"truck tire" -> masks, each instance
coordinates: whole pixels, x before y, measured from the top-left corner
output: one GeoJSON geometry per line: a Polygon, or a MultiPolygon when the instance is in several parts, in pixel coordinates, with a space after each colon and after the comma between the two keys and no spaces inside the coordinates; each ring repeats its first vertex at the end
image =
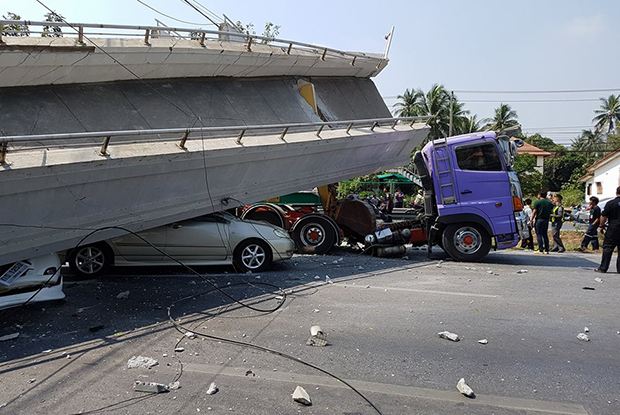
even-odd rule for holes
{"type": "Polygon", "coordinates": [[[299,252],[305,254],[325,254],[332,248],[338,239],[334,226],[328,219],[315,216],[305,218],[303,217],[296,222],[291,232],[291,236],[294,241],[299,252]]]}
{"type": "Polygon", "coordinates": [[[448,225],[445,229],[441,238],[442,242],[442,247],[447,254],[455,260],[466,262],[472,262],[479,261],[487,255],[491,247],[491,238],[484,228],[477,224],[473,223],[457,223],[448,225]]]}

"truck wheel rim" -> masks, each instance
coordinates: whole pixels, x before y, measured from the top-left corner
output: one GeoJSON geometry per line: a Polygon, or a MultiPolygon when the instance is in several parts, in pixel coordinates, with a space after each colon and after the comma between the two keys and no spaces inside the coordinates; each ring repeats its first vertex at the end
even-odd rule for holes
{"type": "Polygon", "coordinates": [[[77,254],[75,258],[75,263],[77,267],[82,273],[89,274],[95,274],[103,268],[105,261],[105,256],[102,250],[96,247],[87,247],[80,250],[77,254]]]}
{"type": "Polygon", "coordinates": [[[458,229],[454,236],[454,245],[457,250],[462,253],[470,255],[475,253],[481,248],[482,244],[482,237],[478,230],[472,227],[464,227],[459,229],[458,229]]]}
{"type": "Polygon", "coordinates": [[[313,224],[309,224],[303,227],[300,234],[302,241],[303,245],[319,245],[323,241],[325,233],[324,228],[314,222],[313,224]]]}
{"type": "Polygon", "coordinates": [[[241,257],[243,263],[247,268],[252,269],[256,269],[263,265],[266,257],[265,251],[260,245],[256,244],[251,244],[246,246],[242,252],[241,257]]]}

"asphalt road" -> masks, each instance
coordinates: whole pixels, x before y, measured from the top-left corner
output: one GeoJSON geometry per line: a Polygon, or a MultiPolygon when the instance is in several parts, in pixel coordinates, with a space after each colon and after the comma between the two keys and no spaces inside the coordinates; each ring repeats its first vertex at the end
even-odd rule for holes
{"type": "Polygon", "coordinates": [[[1,334],[20,332],[18,339],[0,343],[0,413],[5,414],[60,414],[85,413],[141,414],[190,414],[206,412],[216,414],[372,414],[377,412],[351,389],[327,374],[296,361],[301,359],[347,381],[385,414],[620,414],[620,309],[618,302],[620,275],[602,274],[602,282],[595,281],[598,256],[583,254],[536,255],[518,251],[491,253],[485,263],[470,264],[426,259],[425,252],[409,249],[406,259],[380,259],[344,252],[328,256],[303,256],[279,265],[272,271],[255,275],[225,274],[230,269],[200,269],[230,296],[261,310],[277,307],[279,291],[262,283],[271,283],[288,293],[281,308],[271,314],[254,311],[217,292],[195,295],[212,289],[210,284],[177,268],[118,269],[102,280],[77,281],[66,270],[65,303],[28,306],[11,315],[3,314],[1,334]],[[293,360],[259,350],[198,337],[194,339],[184,338],[167,319],[167,306],[184,297],[190,298],[173,305],[171,315],[192,331],[266,347],[293,356],[293,360]],[[169,383],[178,378],[182,389],[154,396],[132,391],[134,380],[169,383]],[[329,345],[323,348],[304,345],[313,324],[319,324],[329,336],[329,345]],[[139,355],[153,357],[160,364],[150,369],[127,369],[127,359],[139,355]],[[303,408],[290,398],[297,385],[304,386],[314,404],[303,408]],[[459,395],[455,385],[463,377],[476,393],[475,400],[459,395]],[[436,333],[447,330],[461,335],[459,343],[439,338],[436,333]],[[216,382],[220,392],[214,395],[205,394],[211,382],[216,382]],[[576,339],[587,325],[590,342],[576,339]],[[115,298],[121,291],[130,291],[128,299],[115,298]],[[488,345],[478,344],[479,339],[488,339],[488,345]],[[175,353],[177,344],[185,350],[175,353]],[[324,282],[327,274],[333,283],[324,282]]]}

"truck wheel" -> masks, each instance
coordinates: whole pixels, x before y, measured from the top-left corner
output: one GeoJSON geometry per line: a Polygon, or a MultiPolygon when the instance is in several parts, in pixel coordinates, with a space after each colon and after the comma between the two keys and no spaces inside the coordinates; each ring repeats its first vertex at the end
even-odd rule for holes
{"type": "Polygon", "coordinates": [[[73,251],[68,259],[69,267],[74,273],[80,277],[87,278],[97,277],[101,275],[112,265],[113,259],[113,252],[107,244],[103,243],[97,243],[91,245],[81,246],[73,250],[73,251]]]}
{"type": "Polygon", "coordinates": [[[474,223],[464,223],[460,224],[450,224],[444,231],[442,237],[442,247],[450,257],[458,261],[473,262],[477,261],[485,257],[488,253],[491,247],[491,239],[487,232],[479,225],[474,223]]]}
{"type": "Polygon", "coordinates": [[[326,219],[319,217],[313,217],[309,218],[301,218],[295,225],[291,233],[293,239],[299,252],[305,254],[324,254],[328,252],[337,241],[336,231],[331,223],[326,219]]]}
{"type": "Polygon", "coordinates": [[[277,213],[270,211],[255,211],[243,218],[247,220],[260,221],[265,222],[279,227],[284,228],[282,219],[277,213]]]}

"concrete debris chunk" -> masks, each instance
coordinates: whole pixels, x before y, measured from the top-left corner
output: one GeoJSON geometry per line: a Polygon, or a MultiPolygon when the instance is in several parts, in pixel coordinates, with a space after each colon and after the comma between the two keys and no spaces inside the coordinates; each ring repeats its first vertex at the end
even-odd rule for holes
{"type": "Polygon", "coordinates": [[[15,332],[17,333],[14,333],[3,336],[0,337],[0,341],[7,341],[15,339],[19,337],[20,333],[19,332],[15,332]]]}
{"type": "Polygon", "coordinates": [[[215,383],[216,382],[212,382],[209,387],[206,393],[209,395],[212,395],[218,392],[219,390],[215,383]]]}
{"type": "Polygon", "coordinates": [[[482,339],[477,342],[484,345],[488,344],[488,340],[486,339],[482,339]]]}
{"type": "Polygon", "coordinates": [[[333,284],[333,282],[329,276],[327,274],[325,277],[325,281],[330,284],[333,284]]]}
{"type": "Polygon", "coordinates": [[[175,350],[175,352],[179,353],[184,351],[185,349],[182,347],[176,347],[175,350]]]}
{"type": "Polygon", "coordinates": [[[474,398],[475,394],[473,390],[467,385],[464,378],[461,378],[457,384],[457,390],[462,394],[470,398],[474,398]]]}
{"type": "Polygon", "coordinates": [[[584,341],[589,341],[589,337],[584,333],[580,333],[577,335],[577,339],[584,341]]]}
{"type": "Polygon", "coordinates": [[[452,333],[447,331],[442,331],[444,332],[439,332],[438,335],[441,338],[450,340],[456,342],[460,341],[460,337],[456,333],[452,333]]]}
{"type": "Polygon", "coordinates": [[[321,326],[316,325],[311,327],[310,332],[311,330],[311,335],[307,341],[305,345],[319,347],[323,347],[327,345],[327,334],[323,332],[320,327],[321,326]]]}
{"type": "Polygon", "coordinates": [[[185,337],[189,338],[190,339],[195,339],[197,337],[196,334],[193,333],[188,331],[188,332],[185,333],[185,337]]]}
{"type": "Polygon", "coordinates": [[[128,360],[127,364],[127,368],[130,369],[137,368],[141,368],[150,369],[150,368],[158,365],[158,361],[154,359],[149,357],[139,356],[134,356],[128,360]]]}
{"type": "Polygon", "coordinates": [[[305,389],[300,386],[297,386],[293,394],[292,393],[292,397],[294,401],[302,404],[307,406],[311,406],[312,402],[308,394],[305,390],[305,389]]]}
{"type": "Polygon", "coordinates": [[[153,393],[157,394],[158,393],[162,393],[170,391],[167,386],[159,383],[149,382],[150,383],[145,382],[137,381],[134,384],[134,391],[138,392],[153,393]]]}
{"type": "Polygon", "coordinates": [[[517,274],[523,274],[528,273],[528,271],[524,269],[520,269],[522,270],[517,271],[517,274]]]}
{"type": "Polygon", "coordinates": [[[168,389],[171,390],[177,390],[181,388],[180,382],[178,381],[174,381],[176,382],[173,382],[168,385],[168,389]]]}
{"type": "Polygon", "coordinates": [[[118,299],[127,299],[129,297],[130,291],[122,291],[124,292],[120,292],[116,297],[118,299]]]}
{"type": "Polygon", "coordinates": [[[486,272],[489,274],[493,274],[493,271],[490,270],[486,272]]]}
{"type": "Polygon", "coordinates": [[[599,283],[602,283],[603,281],[600,277],[596,277],[594,280],[599,283]]]}
{"type": "Polygon", "coordinates": [[[587,333],[591,330],[586,326],[585,328],[584,326],[584,332],[587,333]]]}
{"type": "Polygon", "coordinates": [[[31,378],[30,380],[29,378],[29,383],[33,383],[36,382],[36,378],[31,378]]]}
{"type": "Polygon", "coordinates": [[[318,309],[313,309],[313,313],[318,313],[321,311],[318,309]]]}

